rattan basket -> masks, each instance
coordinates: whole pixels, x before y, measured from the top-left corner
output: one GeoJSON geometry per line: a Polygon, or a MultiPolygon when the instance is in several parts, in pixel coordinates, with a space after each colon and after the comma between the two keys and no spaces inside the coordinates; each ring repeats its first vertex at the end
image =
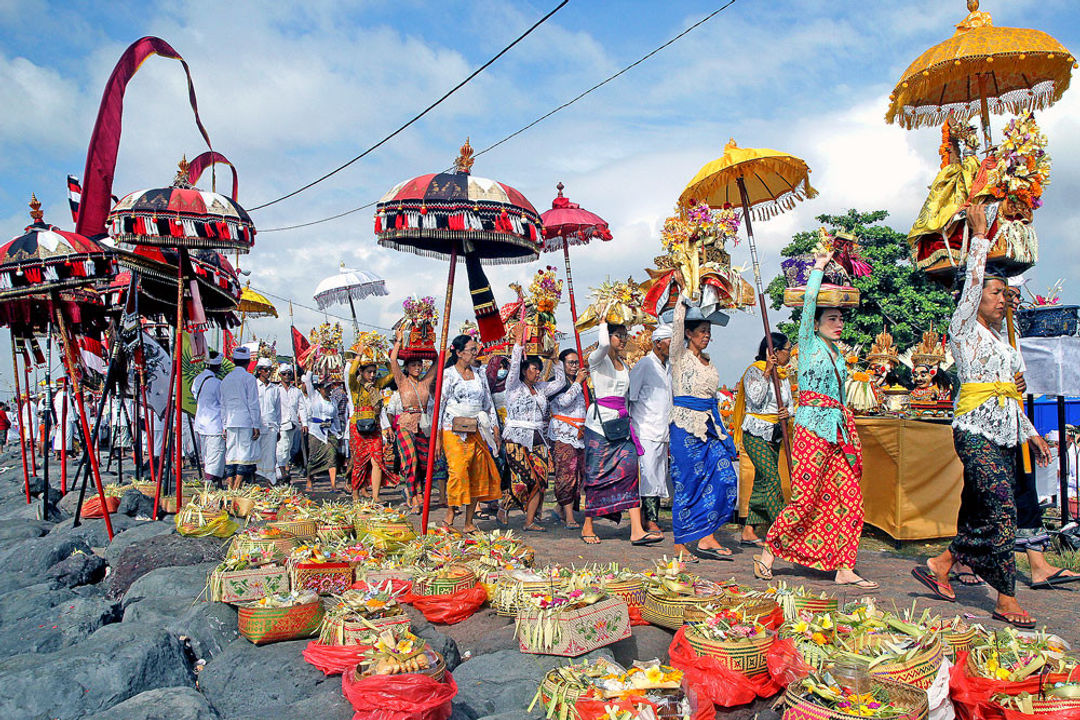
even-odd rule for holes
{"type": "Polygon", "coordinates": [[[489,591],[489,603],[498,615],[506,617],[516,617],[520,606],[522,597],[531,593],[560,589],[565,585],[564,581],[556,580],[522,581],[515,578],[511,575],[504,575],[496,581],[493,591],[489,591]]]}
{"type": "Polygon", "coordinates": [[[353,566],[347,562],[327,562],[323,563],[301,562],[289,564],[290,582],[292,589],[309,589],[320,595],[331,595],[343,593],[350,588],[354,581],[353,566]]]}
{"type": "Polygon", "coordinates": [[[388,520],[380,518],[358,517],[355,523],[355,531],[358,536],[365,533],[372,536],[374,546],[391,553],[398,552],[404,544],[416,538],[415,530],[408,520],[388,520]]]}
{"type": "Polygon", "coordinates": [[[230,603],[250,602],[267,596],[288,593],[290,586],[288,571],[281,565],[268,565],[260,567],[248,568],[241,570],[230,570],[215,569],[211,574],[208,586],[208,597],[210,601],[230,603]]]}
{"type": "Polygon", "coordinates": [[[944,652],[946,657],[951,661],[955,658],[957,653],[962,652],[969,651],[978,635],[978,630],[973,626],[969,626],[965,630],[959,631],[948,631],[942,632],[941,636],[944,642],[944,652]]]}
{"type": "Polygon", "coordinates": [[[296,538],[285,536],[270,538],[260,538],[242,535],[237,535],[229,545],[228,556],[236,557],[257,553],[269,560],[283,562],[287,560],[298,544],[296,538]]]}
{"type": "Polygon", "coordinates": [[[793,598],[795,610],[800,613],[805,612],[816,614],[831,612],[837,612],[839,605],[837,598],[830,598],[799,596],[797,595],[793,598]]]}
{"type": "Polygon", "coordinates": [[[257,645],[312,636],[318,631],[325,612],[320,601],[315,601],[288,607],[266,607],[255,604],[243,604],[238,606],[238,631],[251,642],[257,645]]]}
{"type": "Polygon", "coordinates": [[[774,612],[778,606],[775,601],[765,598],[740,598],[726,594],[720,596],[717,600],[710,602],[697,602],[685,608],[683,616],[684,623],[694,623],[703,622],[708,619],[709,613],[705,610],[706,606],[714,606],[725,609],[739,608],[747,619],[763,618],[774,612]]]}
{"type": "Polygon", "coordinates": [[[268,526],[281,530],[283,534],[290,535],[300,540],[307,540],[315,537],[317,525],[316,521],[311,519],[290,519],[288,520],[280,520],[268,523],[268,526]]]}
{"type": "MultiPolygon", "coordinates": [[[[320,630],[320,638],[329,644],[344,646],[361,644],[361,639],[372,634],[372,629],[358,619],[351,619],[355,616],[333,617],[328,612],[323,621],[320,630]]],[[[406,614],[367,620],[374,628],[382,628],[400,625],[409,626],[410,620],[406,614]]]]}
{"type": "Polygon", "coordinates": [[[458,565],[445,568],[442,572],[447,574],[436,576],[416,579],[413,584],[412,594],[423,596],[440,595],[446,595],[469,589],[475,586],[477,581],[476,574],[467,567],[458,565]]]}
{"type": "Polygon", "coordinates": [[[722,641],[708,638],[694,626],[688,626],[685,632],[686,641],[700,655],[708,655],[716,658],[722,667],[741,673],[749,677],[754,677],[768,673],[766,655],[775,640],[775,633],[768,631],[760,638],[722,641]]]}
{"type": "Polygon", "coordinates": [[[644,605],[645,599],[645,590],[643,578],[638,577],[612,581],[604,583],[603,587],[610,595],[621,598],[630,607],[635,607],[640,608],[644,605]]]}
{"type": "Polygon", "coordinates": [[[325,543],[333,544],[342,540],[350,538],[355,535],[355,525],[352,523],[318,523],[315,533],[319,540],[325,543]]]}
{"type": "Polygon", "coordinates": [[[651,624],[675,630],[684,625],[684,615],[687,608],[700,604],[706,604],[720,601],[722,596],[718,595],[703,596],[695,595],[674,595],[666,593],[661,593],[652,588],[646,588],[645,601],[641,609],[642,618],[651,624]]]}
{"type": "MultiPolygon", "coordinates": [[[[870,674],[926,690],[930,688],[937,676],[941,666],[944,653],[940,636],[931,644],[905,661],[888,661],[880,663],[870,669],[870,674]]],[[[854,643],[854,649],[858,650],[885,642],[890,636],[872,635],[854,643]]]]}
{"type": "MultiPolygon", "coordinates": [[[[887,690],[891,704],[895,705],[903,710],[899,715],[889,716],[889,720],[928,720],[928,700],[926,692],[915,687],[877,677],[871,677],[871,684],[874,688],[881,687],[887,690]]],[[[783,696],[783,702],[786,707],[782,720],[850,720],[859,716],[830,709],[808,700],[800,691],[802,683],[796,682],[791,684],[783,696]]]]}
{"type": "Polygon", "coordinates": [[[237,517],[246,518],[250,516],[254,510],[255,502],[253,498],[245,497],[234,497],[232,500],[232,513],[237,517]]]}

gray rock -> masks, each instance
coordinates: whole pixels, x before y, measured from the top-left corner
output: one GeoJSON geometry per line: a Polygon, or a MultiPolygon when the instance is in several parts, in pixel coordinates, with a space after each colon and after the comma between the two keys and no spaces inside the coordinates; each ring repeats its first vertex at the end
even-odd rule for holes
{"type": "MultiPolygon", "coordinates": [[[[125,608],[134,603],[150,598],[156,601],[166,598],[175,598],[183,600],[190,606],[199,599],[206,586],[209,573],[216,567],[218,563],[204,563],[197,565],[190,565],[178,567],[165,567],[154,570],[140,577],[128,588],[123,597],[123,604],[125,608]]],[[[112,595],[111,586],[107,594],[112,595]]]]}
{"type": "Polygon", "coordinates": [[[105,575],[106,564],[103,558],[93,554],[77,553],[53,565],[46,573],[46,577],[53,579],[58,584],[65,587],[73,587],[95,583],[102,579],[105,575]]]}
{"type": "Polygon", "coordinates": [[[0,635],[0,656],[30,652],[49,653],[80,642],[105,625],[120,621],[119,605],[91,595],[83,596],[67,588],[56,588],[50,584],[37,584],[0,594],[0,615],[3,631],[0,635]]]}
{"type": "Polygon", "coordinates": [[[105,548],[104,555],[106,561],[110,566],[114,566],[123,550],[132,545],[138,544],[153,537],[164,535],[176,534],[175,523],[159,521],[142,521],[114,537],[113,541],[105,548]]]}
{"type": "Polygon", "coordinates": [[[449,671],[453,671],[457,668],[461,661],[459,649],[454,639],[442,633],[433,625],[423,618],[422,614],[416,613],[410,613],[411,619],[411,631],[418,637],[427,641],[435,651],[439,652],[443,657],[449,671]]]}
{"type": "Polygon", "coordinates": [[[199,674],[199,686],[211,704],[225,720],[238,720],[242,718],[297,718],[306,716],[286,713],[286,708],[326,691],[328,687],[340,692],[341,680],[338,676],[328,677],[302,659],[302,651],[309,641],[305,640],[281,642],[263,646],[256,646],[242,638],[235,641],[209,661],[199,674]]]}
{"type": "Polygon", "coordinates": [[[147,690],[179,686],[194,687],[194,676],[186,649],[177,637],[158,628],[137,624],[118,623],[103,627],[78,645],[50,653],[17,655],[0,660],[0,675],[5,679],[0,685],[0,717],[42,720],[77,718],[103,711],[147,690]]]}
{"type": "Polygon", "coordinates": [[[189,566],[212,561],[220,561],[224,554],[224,542],[216,538],[190,538],[175,534],[152,537],[124,549],[112,564],[109,593],[114,597],[122,596],[136,580],[155,569],[165,567],[189,566]]]}
{"type": "Polygon", "coordinates": [[[209,660],[218,654],[239,637],[236,610],[223,603],[194,602],[188,597],[165,597],[149,597],[127,605],[123,613],[123,622],[134,622],[162,627],[189,641],[195,658],[209,660]]]}
{"type": "Polygon", "coordinates": [[[133,517],[138,517],[153,518],[153,513],[154,503],[153,499],[134,489],[129,489],[121,498],[120,504],[117,509],[117,513],[133,517]]]}
{"type": "Polygon", "coordinates": [[[25,573],[36,573],[42,576],[48,568],[78,551],[90,554],[90,547],[82,538],[51,534],[41,537],[24,540],[11,546],[0,554],[0,572],[25,573]]]}
{"type": "MultiPolygon", "coordinates": [[[[58,509],[70,516],[74,516],[77,507],[79,494],[77,487],[76,489],[70,489],[68,493],[57,503],[58,509]]],[[[84,497],[84,502],[93,496],[93,490],[89,486],[84,497]]]]}
{"type": "MultiPolygon", "coordinates": [[[[545,674],[552,669],[571,661],[566,658],[543,655],[522,654],[516,650],[504,650],[477,656],[460,665],[453,674],[460,690],[454,701],[454,717],[469,720],[502,713],[516,713],[518,718],[525,716],[525,712],[545,674]]],[[[574,662],[586,661],[601,657],[612,659],[611,653],[605,647],[574,660],[574,662]]]]}
{"type": "Polygon", "coordinates": [[[608,646],[618,663],[628,667],[636,660],[646,661],[656,658],[665,663],[669,661],[668,652],[674,633],[666,629],[650,625],[632,627],[632,636],[608,646]]]}
{"type": "Polygon", "coordinates": [[[0,519],[46,520],[50,522],[57,522],[68,516],[51,504],[47,516],[42,516],[42,503],[36,499],[31,505],[21,501],[9,501],[0,506],[0,519]]]}
{"type": "MultiPolygon", "coordinates": [[[[50,530],[50,535],[63,535],[81,538],[91,547],[100,548],[107,547],[110,543],[104,519],[100,518],[81,519],[78,527],[74,527],[74,518],[70,517],[59,522],[50,530]]],[[[135,520],[127,516],[111,513],[110,519],[115,539],[128,529],[134,526],[135,520]]]]}
{"type": "Polygon", "coordinates": [[[0,542],[7,543],[25,539],[40,537],[48,533],[53,524],[49,521],[22,519],[11,519],[7,520],[0,520],[0,542]]]}
{"type": "Polygon", "coordinates": [[[354,710],[348,700],[344,697],[339,676],[334,676],[316,690],[313,695],[294,703],[259,707],[257,711],[249,710],[237,715],[225,716],[224,720],[296,720],[300,718],[317,718],[321,720],[351,720],[354,714],[354,710]]]}
{"type": "Polygon", "coordinates": [[[463,645],[461,649],[471,652],[475,656],[493,653],[503,650],[519,651],[519,643],[515,636],[515,626],[514,619],[493,615],[489,618],[491,627],[484,634],[471,639],[471,644],[463,645]]]}
{"type": "Polygon", "coordinates": [[[106,711],[89,716],[86,720],[219,720],[219,716],[211,707],[203,695],[193,688],[181,686],[156,689],[141,693],[110,708],[106,711]]]}

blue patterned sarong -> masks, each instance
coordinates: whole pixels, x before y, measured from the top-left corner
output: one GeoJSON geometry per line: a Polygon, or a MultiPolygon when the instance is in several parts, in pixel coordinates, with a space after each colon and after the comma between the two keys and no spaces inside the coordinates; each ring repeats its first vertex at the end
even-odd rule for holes
{"type": "MultiPolygon", "coordinates": [[[[712,534],[730,519],[737,503],[737,477],[731,461],[737,454],[730,437],[720,438],[714,423],[709,422],[706,442],[674,424],[670,423],[670,452],[672,457],[671,472],[674,487],[673,518],[674,542],[680,544],[692,542],[712,534]]],[[[679,396],[675,398],[675,405],[697,410],[688,401],[698,399],[679,396]]]]}

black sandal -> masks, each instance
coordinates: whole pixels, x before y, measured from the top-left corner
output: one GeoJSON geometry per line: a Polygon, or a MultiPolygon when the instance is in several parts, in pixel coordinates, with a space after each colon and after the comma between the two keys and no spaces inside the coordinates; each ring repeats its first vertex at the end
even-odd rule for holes
{"type": "Polygon", "coordinates": [[[645,546],[652,545],[663,542],[663,535],[654,531],[650,531],[640,538],[636,540],[631,540],[631,544],[635,546],[645,546]]]}

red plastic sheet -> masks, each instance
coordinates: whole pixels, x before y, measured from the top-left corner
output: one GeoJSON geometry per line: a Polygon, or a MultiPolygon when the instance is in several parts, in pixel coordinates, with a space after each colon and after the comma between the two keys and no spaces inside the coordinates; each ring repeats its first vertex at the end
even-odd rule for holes
{"type": "Polygon", "coordinates": [[[681,670],[701,702],[710,701],[716,706],[729,708],[750,703],[759,698],[767,698],[777,694],[783,689],[773,679],[770,673],[751,678],[742,673],[724,668],[716,658],[708,655],[698,655],[685,638],[686,627],[682,626],[677,632],[668,650],[671,665],[681,670]]]}
{"type": "MultiPolygon", "coordinates": [[[[99,497],[92,497],[84,502],[81,512],[81,518],[103,518],[104,516],[99,497]]],[[[114,497],[106,497],[106,501],[105,505],[111,515],[115,513],[120,504],[120,498],[114,497]]]]}
{"type": "MultiPolygon", "coordinates": [[[[968,652],[959,652],[955,664],[950,670],[950,695],[960,720],[1031,720],[1035,717],[1003,708],[989,699],[996,693],[1015,695],[1025,692],[1037,695],[1042,688],[1057,682],[1064,682],[1070,679],[1068,675],[1058,673],[1031,677],[1018,682],[1001,681],[970,675],[967,671],[968,652]]],[[[1038,720],[1080,720],[1080,712],[1072,711],[1051,712],[1037,715],[1038,720]]]]}
{"type": "Polygon", "coordinates": [[[304,659],[328,676],[343,673],[347,670],[356,666],[363,657],[364,651],[370,646],[358,645],[349,645],[345,646],[327,645],[312,640],[302,652],[304,659]]]}
{"type": "Polygon", "coordinates": [[[650,622],[644,620],[641,614],[640,607],[628,605],[628,613],[631,626],[641,626],[650,625],[650,622]]]}
{"type": "Polygon", "coordinates": [[[351,668],[343,673],[343,692],[354,708],[353,720],[448,720],[452,712],[451,700],[459,691],[451,673],[447,672],[443,682],[439,682],[425,675],[411,674],[371,677],[356,681],[351,668]]]}
{"type": "Polygon", "coordinates": [[[777,638],[766,655],[766,664],[772,681],[780,688],[786,688],[793,682],[801,680],[810,674],[811,668],[804,660],[791,639],[781,639],[777,638]]]}
{"type": "Polygon", "coordinates": [[[408,594],[399,597],[399,601],[410,604],[422,613],[429,622],[444,624],[454,624],[462,621],[473,615],[483,604],[487,599],[487,593],[483,586],[477,585],[472,588],[459,591],[451,594],[441,595],[420,596],[408,594]]]}
{"type": "Polygon", "coordinates": [[[783,611],[778,605],[771,613],[759,619],[759,621],[765,628],[772,630],[777,630],[784,621],[783,611]]]}

